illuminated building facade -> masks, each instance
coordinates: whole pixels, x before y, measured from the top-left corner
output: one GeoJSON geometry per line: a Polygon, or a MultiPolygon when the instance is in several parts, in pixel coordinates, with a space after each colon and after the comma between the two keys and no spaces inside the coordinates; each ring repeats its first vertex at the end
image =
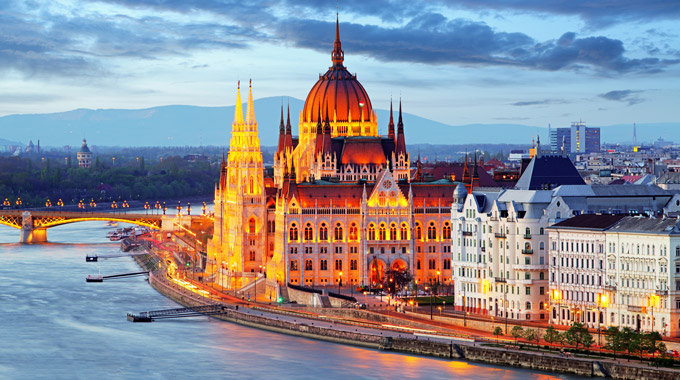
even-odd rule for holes
{"type": "Polygon", "coordinates": [[[580,322],[591,328],[606,328],[611,326],[628,327],[638,331],[655,331],[670,337],[680,336],[680,254],[680,232],[677,219],[616,215],[578,215],[549,227],[550,255],[550,284],[551,322],[567,326],[574,322],[580,322]]]}
{"type": "MultiPolygon", "coordinates": [[[[331,66],[312,88],[300,113],[297,137],[293,136],[289,109],[285,121],[282,108],[277,152],[274,157],[274,178],[264,178],[251,94],[245,123],[240,118],[240,102],[238,98],[229,154],[222,167],[220,182],[215,193],[215,236],[209,245],[209,265],[232,286],[239,287],[260,276],[301,285],[324,285],[345,284],[367,285],[381,283],[388,269],[408,270],[419,283],[437,282],[449,285],[451,277],[451,234],[450,207],[457,182],[447,179],[425,182],[410,172],[410,157],[406,149],[401,101],[396,119],[390,114],[387,136],[379,136],[377,118],[368,94],[356,77],[346,69],[337,23],[331,66]]],[[[465,166],[466,187],[479,182],[475,162],[474,168],[465,166]]]]}

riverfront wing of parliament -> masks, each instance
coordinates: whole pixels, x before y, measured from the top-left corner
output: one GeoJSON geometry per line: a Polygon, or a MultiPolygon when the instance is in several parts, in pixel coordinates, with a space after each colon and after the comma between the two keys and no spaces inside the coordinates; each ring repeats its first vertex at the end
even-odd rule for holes
{"type": "Polygon", "coordinates": [[[220,180],[215,191],[215,232],[208,248],[208,270],[226,278],[230,287],[242,287],[258,277],[266,275],[268,279],[300,285],[368,285],[380,283],[388,270],[406,270],[419,282],[439,281],[447,285],[451,278],[451,205],[457,192],[468,193],[479,181],[476,164],[464,165],[459,183],[451,178],[425,182],[419,169],[410,170],[410,157],[406,148],[400,100],[396,126],[390,111],[387,136],[378,135],[378,121],[369,96],[357,79],[343,64],[344,56],[336,23],[336,36],[332,53],[332,65],[311,89],[299,114],[298,135],[293,137],[289,109],[285,118],[282,106],[277,150],[274,157],[273,175],[264,168],[250,85],[244,118],[239,85],[228,157],[222,161],[220,180]]]}

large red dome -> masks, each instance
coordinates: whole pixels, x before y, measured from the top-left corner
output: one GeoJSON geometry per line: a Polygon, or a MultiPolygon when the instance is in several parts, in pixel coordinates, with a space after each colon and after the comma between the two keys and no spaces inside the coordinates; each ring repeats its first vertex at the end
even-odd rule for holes
{"type": "Polygon", "coordinates": [[[322,121],[326,119],[326,109],[329,113],[328,118],[332,122],[335,116],[338,121],[349,121],[350,117],[352,121],[360,121],[363,113],[363,121],[371,121],[373,113],[372,104],[366,91],[354,75],[350,74],[344,66],[337,65],[330,68],[317,82],[310,91],[306,99],[303,111],[303,117],[306,122],[317,122],[319,113],[321,113],[322,121]]]}
{"type": "Polygon", "coordinates": [[[373,121],[373,111],[371,102],[367,93],[356,77],[347,71],[343,64],[344,57],[339,36],[339,27],[336,23],[336,38],[332,55],[333,66],[320,78],[310,91],[306,99],[302,115],[304,122],[317,122],[319,113],[321,113],[322,121],[326,119],[326,111],[328,110],[328,118],[332,123],[334,119],[340,122],[346,122],[350,120],[350,115],[352,121],[360,121],[363,114],[363,121],[373,121]]]}

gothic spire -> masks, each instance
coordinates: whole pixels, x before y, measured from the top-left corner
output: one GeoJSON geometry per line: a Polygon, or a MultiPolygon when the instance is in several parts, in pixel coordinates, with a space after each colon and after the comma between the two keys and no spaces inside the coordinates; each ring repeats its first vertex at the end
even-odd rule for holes
{"type": "Polygon", "coordinates": [[[342,66],[344,59],[344,53],[342,49],[341,44],[339,33],[339,15],[340,14],[336,13],[336,35],[334,45],[334,49],[332,52],[332,61],[334,66],[342,66]]]}
{"type": "Polygon", "coordinates": [[[394,128],[395,126],[393,118],[393,112],[392,99],[390,102],[390,118],[388,126],[388,138],[392,139],[393,141],[395,138],[395,130],[394,128]]]}
{"type": "Polygon", "coordinates": [[[404,133],[404,128],[402,116],[402,107],[401,100],[400,98],[399,108],[398,125],[396,138],[395,145],[395,152],[398,154],[402,153],[406,156],[406,147],[404,133]]]}
{"type": "Polygon", "coordinates": [[[235,111],[234,122],[235,124],[239,124],[243,123],[243,114],[241,98],[240,91],[240,79],[238,82],[236,102],[235,107],[235,111]]]}
{"type": "Polygon", "coordinates": [[[286,129],[286,133],[287,135],[291,135],[292,133],[291,129],[290,116],[290,107],[288,103],[287,110],[287,114],[286,129]]]}
{"type": "Polygon", "coordinates": [[[283,106],[281,103],[281,108],[280,121],[279,130],[280,134],[284,134],[285,132],[285,128],[283,112],[283,106]]]}
{"type": "Polygon", "coordinates": [[[256,123],[255,119],[254,108],[252,92],[252,80],[251,78],[249,85],[249,91],[247,107],[246,120],[246,124],[249,125],[255,125],[256,123]]]}

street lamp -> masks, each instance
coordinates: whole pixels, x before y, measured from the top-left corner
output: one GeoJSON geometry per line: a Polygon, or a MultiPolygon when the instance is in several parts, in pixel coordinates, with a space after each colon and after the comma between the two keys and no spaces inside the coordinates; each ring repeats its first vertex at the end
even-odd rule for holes
{"type": "Polygon", "coordinates": [[[203,202],[202,207],[202,215],[206,215],[206,208],[207,210],[206,202],[203,202]]]}
{"type": "Polygon", "coordinates": [[[342,286],[342,271],[340,271],[339,274],[340,278],[339,276],[338,289],[338,294],[342,293],[341,292],[341,290],[340,290],[342,286]]]}
{"type": "Polygon", "coordinates": [[[151,208],[148,202],[149,201],[147,201],[144,206],[145,212],[145,214],[148,214],[148,210],[151,208]]]}
{"type": "Polygon", "coordinates": [[[165,201],[164,200],[162,208],[163,210],[163,215],[167,214],[166,213],[167,208],[166,205],[165,201]]]}
{"type": "Polygon", "coordinates": [[[154,208],[158,211],[155,212],[158,214],[160,209],[161,209],[161,205],[160,205],[159,201],[156,201],[155,206],[154,204],[154,208]]]}
{"type": "Polygon", "coordinates": [[[190,215],[191,211],[191,206],[190,202],[188,202],[187,211],[187,215],[190,215]]]}

